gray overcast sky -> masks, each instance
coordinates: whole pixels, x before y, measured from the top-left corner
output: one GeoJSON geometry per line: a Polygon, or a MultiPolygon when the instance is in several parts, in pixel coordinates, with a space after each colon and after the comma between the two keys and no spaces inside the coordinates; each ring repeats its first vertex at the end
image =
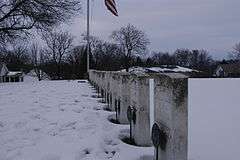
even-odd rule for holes
{"type": "MultiPolygon", "coordinates": [[[[116,1],[119,14],[119,17],[115,17],[108,11],[104,5],[104,0],[91,0],[92,13],[91,20],[91,34],[99,37],[103,39],[108,40],[110,33],[115,30],[129,23],[136,25],[140,29],[144,30],[147,34],[151,42],[149,49],[152,51],[167,51],[172,52],[178,48],[203,49],[207,49],[214,58],[222,58],[227,55],[227,53],[231,51],[234,44],[240,41],[240,0],[114,0],[116,1]]],[[[86,29],[85,25],[86,21],[86,3],[84,0],[83,7],[83,13],[79,17],[75,18],[70,26],[70,30],[77,37],[83,33],[86,29]]]]}

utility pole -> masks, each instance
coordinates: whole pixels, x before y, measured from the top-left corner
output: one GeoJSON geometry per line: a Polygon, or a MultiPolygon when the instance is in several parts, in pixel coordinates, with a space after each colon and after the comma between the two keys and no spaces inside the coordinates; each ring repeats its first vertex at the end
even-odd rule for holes
{"type": "Polygon", "coordinates": [[[89,74],[89,69],[90,63],[89,59],[90,51],[90,0],[87,0],[87,77],[89,74]]]}

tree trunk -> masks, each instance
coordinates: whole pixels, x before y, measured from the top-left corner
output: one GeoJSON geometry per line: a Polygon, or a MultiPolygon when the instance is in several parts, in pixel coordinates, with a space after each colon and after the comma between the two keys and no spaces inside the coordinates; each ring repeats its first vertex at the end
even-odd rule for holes
{"type": "Polygon", "coordinates": [[[131,55],[130,57],[131,53],[131,50],[129,50],[128,49],[127,54],[125,57],[125,68],[127,72],[129,72],[130,64],[130,59],[131,55]]]}
{"type": "Polygon", "coordinates": [[[129,57],[127,56],[125,56],[125,61],[124,59],[125,63],[125,66],[126,72],[129,72],[129,67],[130,69],[129,62],[129,57]]]}
{"type": "Polygon", "coordinates": [[[61,78],[61,64],[57,64],[57,79],[60,80],[61,78]]]}

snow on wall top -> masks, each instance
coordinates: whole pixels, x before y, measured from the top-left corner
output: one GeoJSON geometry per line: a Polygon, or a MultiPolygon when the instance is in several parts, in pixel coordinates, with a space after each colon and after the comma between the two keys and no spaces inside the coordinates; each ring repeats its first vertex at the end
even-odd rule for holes
{"type": "MultiPolygon", "coordinates": [[[[199,71],[188,68],[183,67],[179,66],[171,65],[163,65],[159,67],[152,67],[148,68],[142,67],[132,67],[129,69],[129,73],[131,73],[139,75],[145,75],[147,73],[186,73],[199,72],[199,71]]],[[[119,72],[126,72],[126,69],[122,70],[119,72]]]]}
{"type": "Polygon", "coordinates": [[[163,65],[165,66],[157,67],[146,68],[147,71],[158,72],[199,72],[199,71],[183,67],[179,66],[171,66],[163,65]]]}

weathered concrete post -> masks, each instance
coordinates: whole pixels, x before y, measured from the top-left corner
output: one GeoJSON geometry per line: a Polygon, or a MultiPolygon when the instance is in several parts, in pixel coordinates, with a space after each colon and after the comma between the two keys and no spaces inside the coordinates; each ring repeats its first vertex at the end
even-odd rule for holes
{"type": "Polygon", "coordinates": [[[188,81],[187,77],[181,74],[163,74],[156,77],[155,80],[155,109],[154,107],[155,112],[154,116],[155,120],[154,128],[152,134],[153,144],[159,144],[155,153],[156,157],[158,157],[158,160],[187,160],[187,156],[188,118],[188,81]]]}
{"type": "Polygon", "coordinates": [[[111,87],[111,98],[110,96],[111,100],[111,110],[114,111],[115,111],[115,109],[116,101],[117,101],[119,97],[118,98],[119,93],[118,95],[119,89],[119,81],[118,83],[119,77],[119,73],[117,72],[112,72],[111,75],[111,85],[110,83],[111,87]]]}
{"type": "Polygon", "coordinates": [[[102,102],[105,103],[105,79],[106,77],[105,76],[106,72],[102,71],[100,73],[101,77],[100,75],[101,81],[101,92],[102,98],[102,102]]]}
{"type": "Polygon", "coordinates": [[[127,110],[130,105],[130,88],[131,78],[131,74],[127,73],[120,73],[120,78],[119,76],[120,82],[120,87],[119,89],[121,90],[120,99],[120,104],[118,112],[118,121],[122,124],[129,124],[129,122],[127,116],[127,110]]]}
{"type": "Polygon", "coordinates": [[[109,93],[110,93],[109,98],[109,110],[114,111],[113,95],[114,89],[114,84],[113,73],[115,72],[110,72],[109,75],[109,84],[110,88],[109,93]]]}
{"type": "Polygon", "coordinates": [[[104,71],[103,72],[104,77],[103,75],[104,79],[103,77],[103,82],[104,96],[104,103],[107,103],[108,87],[109,87],[109,75],[108,77],[109,73],[110,72],[104,71]]]}
{"type": "Polygon", "coordinates": [[[101,83],[100,72],[98,71],[94,72],[96,73],[96,79],[97,89],[100,97],[101,91],[101,83]]]}
{"type": "Polygon", "coordinates": [[[111,78],[109,70],[107,73],[106,71],[106,76],[105,80],[106,86],[105,85],[106,95],[106,100],[108,107],[109,110],[110,106],[110,84],[111,78]]]}
{"type": "Polygon", "coordinates": [[[150,127],[149,107],[149,76],[145,75],[140,75],[142,76],[134,75],[132,81],[131,80],[130,95],[131,99],[130,103],[131,105],[134,109],[132,124],[132,135],[135,143],[140,146],[151,146],[152,144],[151,140],[150,127]]]}
{"type": "Polygon", "coordinates": [[[115,82],[116,87],[116,91],[115,104],[116,119],[118,122],[119,118],[119,116],[122,100],[122,92],[121,87],[122,89],[122,83],[121,79],[122,75],[121,77],[122,74],[118,72],[116,72],[116,78],[115,80],[116,84],[115,82]]]}

